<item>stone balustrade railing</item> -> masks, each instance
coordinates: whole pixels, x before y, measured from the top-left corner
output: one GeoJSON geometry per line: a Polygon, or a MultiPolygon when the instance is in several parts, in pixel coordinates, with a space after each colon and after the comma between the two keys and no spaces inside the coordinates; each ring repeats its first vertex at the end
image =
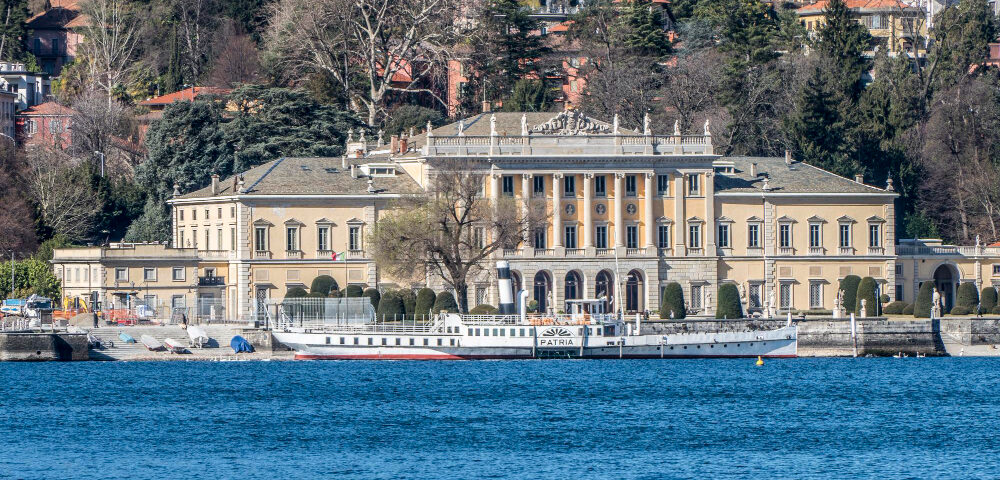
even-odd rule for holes
{"type": "Polygon", "coordinates": [[[427,156],[476,156],[563,155],[575,147],[580,149],[580,154],[593,155],[712,155],[714,151],[710,135],[636,135],[612,134],[556,135],[532,134],[530,135],[477,135],[427,136],[423,154],[427,156]]]}

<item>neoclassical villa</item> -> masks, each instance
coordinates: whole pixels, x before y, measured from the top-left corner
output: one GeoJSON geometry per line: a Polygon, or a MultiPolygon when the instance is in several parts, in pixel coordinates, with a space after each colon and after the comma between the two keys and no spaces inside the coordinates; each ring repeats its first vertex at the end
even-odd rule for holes
{"type": "MultiPolygon", "coordinates": [[[[512,197],[525,208],[543,202],[547,211],[546,225],[534,229],[524,244],[497,252],[498,257],[509,260],[515,287],[526,289],[542,310],[561,311],[567,299],[602,298],[629,311],[658,311],[661,288],[669,282],[681,283],[691,314],[713,316],[718,285],[729,282],[738,285],[745,308],[753,312],[772,300],[779,311],[832,310],[839,280],[847,275],[871,276],[889,298],[912,302],[921,281],[934,280],[950,306],[957,282],[974,281],[983,287],[1000,281],[1000,247],[954,247],[931,240],[897,240],[892,185],[872,186],[784,157],[722,157],[714,152],[709,124],[695,134],[654,134],[648,120],[642,131],[631,131],[572,110],[559,113],[484,113],[415,135],[381,139],[350,138],[343,158],[282,158],[227,179],[212,178],[210,186],[193,192],[176,191],[172,200],[173,241],[164,245],[118,245],[58,250],[52,263],[68,297],[92,295],[119,305],[145,303],[166,310],[183,309],[204,315],[204,305],[214,305],[212,315],[249,319],[265,301],[282,298],[289,288],[308,285],[318,275],[332,275],[340,285],[407,286],[380,275],[366,248],[367,232],[400,196],[422,192],[439,161],[473,159],[484,169],[484,195],[512,197]]],[[[483,276],[470,291],[469,305],[498,303],[495,281],[483,276]]],[[[443,289],[440,279],[426,278],[421,283],[443,289]]]]}

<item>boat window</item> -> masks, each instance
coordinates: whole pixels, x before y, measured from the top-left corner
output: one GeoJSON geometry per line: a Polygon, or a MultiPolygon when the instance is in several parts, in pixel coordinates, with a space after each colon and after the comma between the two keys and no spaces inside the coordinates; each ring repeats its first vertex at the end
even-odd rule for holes
{"type": "Polygon", "coordinates": [[[468,336],[473,336],[473,330],[474,329],[470,328],[468,330],[468,336]]]}
{"type": "Polygon", "coordinates": [[[510,336],[516,336],[516,329],[512,328],[510,330],[510,336]]]}
{"type": "Polygon", "coordinates": [[[450,340],[450,345],[453,346],[455,345],[455,339],[453,338],[451,339],[450,340]]]}
{"type": "Polygon", "coordinates": [[[345,337],[340,337],[340,344],[343,345],[345,344],[345,337]]]}
{"type": "Polygon", "coordinates": [[[520,336],[525,336],[525,330],[526,329],[522,328],[520,330],[520,336]]]}
{"type": "Polygon", "coordinates": [[[368,339],[368,345],[373,345],[373,339],[374,338],[370,337],[368,339]]]}
{"type": "Polygon", "coordinates": [[[480,336],[480,330],[481,329],[477,328],[475,330],[475,336],[480,336]]]}
{"type": "Polygon", "coordinates": [[[359,344],[359,339],[358,337],[354,337],[354,344],[357,345],[359,344]]]}
{"type": "Polygon", "coordinates": [[[409,345],[412,346],[415,344],[413,338],[410,338],[409,341],[409,345]]]}
{"type": "Polygon", "coordinates": [[[484,336],[489,336],[490,334],[490,330],[488,329],[483,329],[484,333],[484,336]]]}
{"type": "Polygon", "coordinates": [[[402,345],[401,344],[401,338],[398,338],[398,336],[395,340],[395,344],[398,346],[402,345]]]}
{"type": "Polygon", "coordinates": [[[443,339],[439,338],[437,340],[437,344],[438,346],[442,346],[443,344],[443,339]]]}
{"type": "Polygon", "coordinates": [[[498,333],[496,328],[493,329],[493,334],[494,336],[498,336],[498,333]]]}
{"type": "Polygon", "coordinates": [[[328,344],[328,346],[331,342],[331,337],[326,337],[326,344],[328,344]]]}
{"type": "Polygon", "coordinates": [[[500,329],[499,330],[499,336],[505,336],[505,330],[507,330],[502,328],[500,329]]]}
{"type": "Polygon", "coordinates": [[[428,346],[429,344],[429,339],[426,338],[425,337],[423,342],[424,346],[428,346]]]}
{"type": "Polygon", "coordinates": [[[387,340],[386,338],[382,338],[381,340],[381,344],[384,346],[388,345],[387,344],[387,340]]]}

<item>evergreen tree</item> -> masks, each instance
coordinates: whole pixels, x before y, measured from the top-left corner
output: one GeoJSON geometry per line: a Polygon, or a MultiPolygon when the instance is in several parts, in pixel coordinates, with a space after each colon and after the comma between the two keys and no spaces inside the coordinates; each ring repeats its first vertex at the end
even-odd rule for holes
{"type": "Polygon", "coordinates": [[[436,300],[436,296],[433,290],[425,287],[420,289],[417,293],[414,309],[414,314],[420,318],[429,314],[432,313],[433,306],[436,300]]]}
{"type": "Polygon", "coordinates": [[[731,283],[726,283],[719,286],[716,314],[716,319],[734,319],[743,318],[742,304],[739,297],[739,292],[737,286],[731,283]]]}
{"type": "Polygon", "coordinates": [[[435,315],[443,311],[450,313],[459,313],[458,305],[453,294],[448,290],[437,295],[433,307],[432,315],[435,315]]]}
{"type": "Polygon", "coordinates": [[[850,312],[856,311],[857,307],[857,294],[859,285],[861,281],[861,277],[854,275],[849,275],[840,280],[838,290],[843,290],[844,294],[842,307],[845,311],[850,312]]]}
{"type": "Polygon", "coordinates": [[[831,0],[826,4],[824,22],[819,31],[816,50],[831,66],[835,91],[843,92],[851,99],[857,99],[861,91],[863,72],[867,71],[867,61],[863,53],[869,48],[872,40],[867,28],[858,22],[847,6],[845,0],[831,0]]]}
{"type": "Polygon", "coordinates": [[[957,293],[956,305],[963,307],[968,310],[965,314],[974,312],[979,305],[979,295],[974,282],[962,282],[959,286],[957,293]]]}
{"type": "Polygon", "coordinates": [[[295,298],[306,298],[308,294],[304,288],[298,287],[293,287],[288,289],[286,293],[284,298],[290,299],[295,298]]]}
{"type": "Polygon", "coordinates": [[[991,286],[983,287],[980,297],[980,302],[983,313],[991,312],[997,304],[998,297],[996,288],[991,286]]]}
{"type": "Polygon", "coordinates": [[[321,275],[316,277],[315,277],[311,283],[310,290],[311,293],[319,293],[327,297],[331,291],[339,289],[336,280],[332,277],[328,275],[321,275]]]}
{"type": "Polygon", "coordinates": [[[171,49],[167,72],[163,78],[163,90],[162,94],[167,94],[181,90],[183,82],[181,59],[181,52],[177,37],[177,29],[176,25],[172,30],[170,47],[171,49]]]}
{"type": "Polygon", "coordinates": [[[381,300],[381,293],[377,289],[373,288],[368,288],[363,291],[363,296],[369,298],[372,305],[377,311],[381,300]]]}
{"type": "Polygon", "coordinates": [[[862,300],[864,300],[866,311],[866,316],[873,317],[878,315],[879,305],[876,296],[876,290],[877,284],[872,277],[864,277],[858,284],[856,292],[854,313],[861,314],[862,300]]]}
{"type": "Polygon", "coordinates": [[[921,284],[918,293],[917,298],[914,304],[913,314],[915,318],[930,318],[933,298],[934,281],[926,281],[921,284]]]}
{"type": "Polygon", "coordinates": [[[667,35],[662,16],[660,10],[654,8],[651,0],[631,0],[623,13],[624,17],[624,43],[631,52],[644,57],[661,58],[671,53],[672,49],[671,43],[667,35]]]}
{"type": "Polygon", "coordinates": [[[929,55],[929,61],[936,69],[934,85],[929,85],[928,98],[937,90],[945,89],[958,83],[967,76],[980,74],[988,57],[989,42],[995,42],[998,35],[998,20],[991,10],[987,0],[961,0],[958,5],[944,9],[935,17],[935,27],[933,31],[933,41],[936,46],[929,55]]]}
{"type": "Polygon", "coordinates": [[[664,288],[662,292],[659,310],[660,319],[682,319],[686,317],[686,309],[683,296],[683,290],[679,283],[675,282],[670,282],[664,288]]]}
{"type": "Polygon", "coordinates": [[[364,292],[364,289],[361,285],[353,284],[347,286],[345,290],[345,295],[344,293],[345,298],[357,298],[362,296],[364,292]]]}
{"type": "Polygon", "coordinates": [[[803,86],[796,102],[796,109],[784,120],[792,148],[797,157],[811,164],[844,176],[849,176],[858,170],[854,152],[843,140],[849,127],[845,122],[840,110],[841,106],[836,97],[829,89],[825,67],[817,66],[803,86]]]}
{"type": "Polygon", "coordinates": [[[403,300],[396,291],[387,291],[381,298],[376,309],[377,316],[380,320],[384,321],[401,320],[405,314],[405,308],[403,300]]]}
{"type": "Polygon", "coordinates": [[[538,80],[527,78],[522,78],[515,83],[510,97],[503,102],[503,111],[514,112],[532,112],[545,111],[551,108],[554,95],[553,89],[549,88],[543,80],[538,80]]]}
{"type": "Polygon", "coordinates": [[[541,73],[541,60],[550,51],[543,42],[543,37],[537,34],[540,24],[528,6],[522,4],[516,0],[489,0],[471,42],[471,52],[467,65],[469,72],[468,93],[463,100],[470,111],[478,111],[479,102],[483,100],[493,101],[511,97],[516,80],[541,73]]]}
{"type": "Polygon", "coordinates": [[[35,57],[26,47],[28,40],[28,31],[26,25],[27,20],[30,16],[27,0],[1,0],[0,5],[0,41],[1,46],[0,53],[0,59],[7,61],[13,60],[23,62],[29,70],[37,70],[37,65],[35,57]]]}

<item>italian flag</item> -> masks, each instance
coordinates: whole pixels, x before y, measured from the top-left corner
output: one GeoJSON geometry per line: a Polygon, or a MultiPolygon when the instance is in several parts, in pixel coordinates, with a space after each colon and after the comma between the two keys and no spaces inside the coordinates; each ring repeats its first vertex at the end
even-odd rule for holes
{"type": "Polygon", "coordinates": [[[335,261],[341,261],[345,260],[345,252],[339,252],[333,251],[331,255],[332,260],[335,261]]]}

